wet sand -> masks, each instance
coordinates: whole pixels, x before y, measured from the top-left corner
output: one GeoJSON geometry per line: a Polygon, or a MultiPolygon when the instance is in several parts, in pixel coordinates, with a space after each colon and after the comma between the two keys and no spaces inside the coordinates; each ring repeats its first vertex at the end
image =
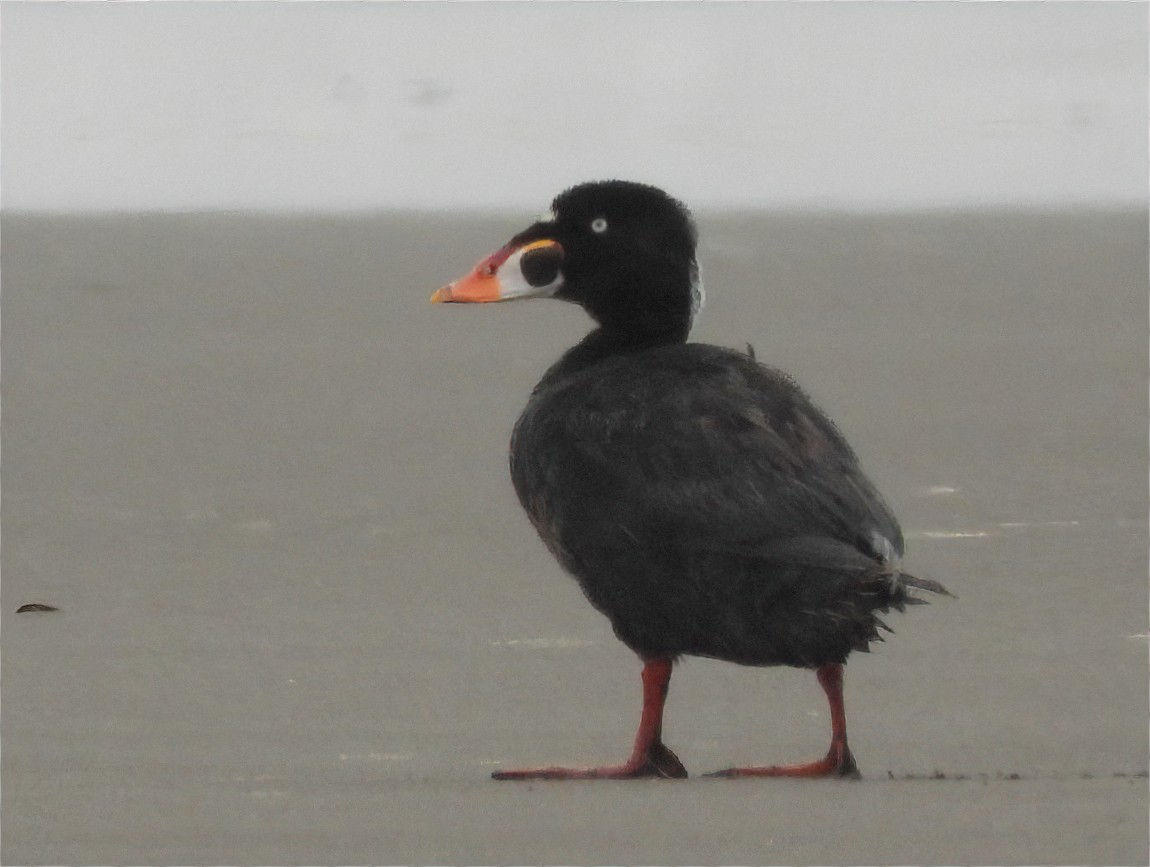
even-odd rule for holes
{"type": "MultiPolygon", "coordinates": [[[[523,215],[262,218],[240,215],[3,218],[2,862],[9,864],[687,863],[1147,864],[1147,220],[1133,214],[972,213],[876,217],[713,215],[701,219],[708,302],[694,339],[756,349],[759,359],[791,371],[840,424],[905,526],[912,571],[944,581],[958,596],[890,618],[898,634],[848,665],[845,700],[862,782],[712,780],[519,784],[487,779],[501,765],[616,760],[628,751],[639,707],[638,665],[536,540],[512,493],[505,468],[507,434],[535,379],[588,325],[578,309],[546,301],[481,307],[431,307],[426,297],[520,228],[523,215]],[[27,602],[59,606],[59,612],[15,614],[27,602]]],[[[731,765],[815,758],[828,741],[827,707],[811,674],[685,659],[671,683],[666,738],[694,775],[731,765]]]]}

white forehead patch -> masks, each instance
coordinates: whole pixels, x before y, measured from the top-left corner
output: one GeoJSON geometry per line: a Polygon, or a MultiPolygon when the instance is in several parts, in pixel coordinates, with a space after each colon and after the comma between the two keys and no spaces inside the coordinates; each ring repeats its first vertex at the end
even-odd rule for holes
{"type": "Polygon", "coordinates": [[[536,222],[552,223],[557,222],[558,217],[554,209],[550,209],[547,211],[542,213],[536,218],[536,222]]]}

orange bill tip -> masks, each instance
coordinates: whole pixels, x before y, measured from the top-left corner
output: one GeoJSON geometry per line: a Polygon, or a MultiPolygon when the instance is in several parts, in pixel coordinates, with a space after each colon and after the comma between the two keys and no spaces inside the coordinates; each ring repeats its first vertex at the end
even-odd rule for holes
{"type": "Polygon", "coordinates": [[[434,293],[431,300],[436,303],[446,302],[457,303],[478,303],[498,301],[501,296],[501,285],[499,280],[488,268],[485,261],[469,274],[441,288],[434,293]]]}
{"type": "Polygon", "coordinates": [[[501,297],[501,285],[496,273],[498,269],[514,251],[513,247],[507,246],[479,262],[472,271],[463,277],[437,290],[430,299],[432,303],[477,303],[498,301],[501,297]]]}

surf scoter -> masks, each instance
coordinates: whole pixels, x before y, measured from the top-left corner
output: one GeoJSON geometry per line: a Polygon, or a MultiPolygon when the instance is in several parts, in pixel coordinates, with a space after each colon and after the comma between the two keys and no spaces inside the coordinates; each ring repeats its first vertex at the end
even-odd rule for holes
{"type": "Polygon", "coordinates": [[[599,326],[550,367],[536,387],[511,436],[510,473],[519,499],[546,546],[643,662],[643,710],[632,754],[623,764],[592,768],[546,767],[495,772],[496,779],[687,777],[685,767],[661,739],[662,713],[674,659],[689,654],[754,666],[784,665],[814,669],[830,704],[832,739],[826,757],[807,764],[727,769],[722,776],[858,776],[848,745],[842,696],[842,666],[852,650],[866,650],[886,626],[875,613],[921,601],[908,588],[947,594],[941,584],[902,572],[903,537],[898,523],[835,426],[788,376],[738,351],[685,341],[703,296],[695,254],[696,230],[687,207],[655,187],[616,180],[577,185],[556,197],[549,212],[458,280],[436,291],[433,302],[482,302],[548,296],[581,305],[599,326]]]}

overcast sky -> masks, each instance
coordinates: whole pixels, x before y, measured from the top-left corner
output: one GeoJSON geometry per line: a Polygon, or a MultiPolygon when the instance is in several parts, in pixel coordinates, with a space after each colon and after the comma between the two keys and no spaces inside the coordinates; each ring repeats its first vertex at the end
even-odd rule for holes
{"type": "Polygon", "coordinates": [[[1143,3],[377,3],[4,3],[0,9],[1,202],[5,209],[519,207],[540,209],[559,189],[581,180],[615,175],[660,184],[695,206],[890,208],[998,204],[1130,204],[1147,198],[1147,5],[1143,3]]]}

